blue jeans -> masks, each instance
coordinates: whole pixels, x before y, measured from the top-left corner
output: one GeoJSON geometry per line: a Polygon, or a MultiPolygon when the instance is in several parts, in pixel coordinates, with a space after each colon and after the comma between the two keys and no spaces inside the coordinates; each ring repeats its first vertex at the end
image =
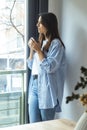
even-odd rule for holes
{"type": "Polygon", "coordinates": [[[29,97],[29,117],[30,123],[32,123],[42,121],[50,120],[54,119],[55,113],[55,108],[45,109],[39,109],[38,98],[38,85],[37,87],[38,83],[36,82],[38,82],[36,78],[33,82],[32,90],[29,97]]]}

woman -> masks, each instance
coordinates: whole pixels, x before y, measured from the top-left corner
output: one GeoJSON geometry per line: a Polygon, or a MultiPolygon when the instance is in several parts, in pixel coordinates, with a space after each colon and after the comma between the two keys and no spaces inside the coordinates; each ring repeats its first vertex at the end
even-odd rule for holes
{"type": "Polygon", "coordinates": [[[30,38],[28,45],[30,48],[30,53],[29,57],[27,61],[28,62],[28,66],[31,70],[31,80],[29,88],[29,115],[30,123],[41,121],[51,120],[54,119],[55,113],[56,111],[60,112],[61,110],[61,106],[63,95],[64,83],[66,66],[65,51],[65,47],[59,35],[58,29],[58,25],[56,16],[52,13],[43,13],[39,15],[39,16],[37,24],[38,34],[39,32],[39,36],[38,43],[34,38],[30,38]]]}

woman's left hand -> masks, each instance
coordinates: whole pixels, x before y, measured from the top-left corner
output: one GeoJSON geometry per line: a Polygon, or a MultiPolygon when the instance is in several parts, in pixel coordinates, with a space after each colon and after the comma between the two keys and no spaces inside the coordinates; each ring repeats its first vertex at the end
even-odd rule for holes
{"type": "Polygon", "coordinates": [[[44,55],[41,49],[41,45],[37,42],[36,41],[36,40],[32,38],[32,42],[31,47],[32,50],[36,51],[36,52],[38,55],[40,60],[42,60],[44,57],[44,55]]]}
{"type": "Polygon", "coordinates": [[[42,49],[41,48],[38,42],[37,43],[35,39],[32,39],[32,42],[31,47],[34,51],[38,52],[42,49]]]}

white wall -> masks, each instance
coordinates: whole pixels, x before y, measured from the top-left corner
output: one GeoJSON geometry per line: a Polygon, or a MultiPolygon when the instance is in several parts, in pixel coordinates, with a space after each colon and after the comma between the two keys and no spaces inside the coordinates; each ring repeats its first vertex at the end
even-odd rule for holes
{"type": "Polygon", "coordinates": [[[75,84],[76,86],[77,81],[79,81],[80,71],[80,67],[83,66],[87,67],[87,57],[86,59],[87,53],[87,1],[85,0],[49,0],[49,11],[54,12],[57,16],[59,20],[59,27],[61,36],[65,44],[66,48],[67,63],[68,65],[67,73],[65,85],[64,95],[62,108],[63,110],[60,116],[64,118],[68,118],[77,121],[81,115],[83,111],[83,108],[79,102],[80,101],[75,101],[68,104],[65,103],[67,94],[68,95],[72,95],[71,94],[74,89],[75,84]]]}

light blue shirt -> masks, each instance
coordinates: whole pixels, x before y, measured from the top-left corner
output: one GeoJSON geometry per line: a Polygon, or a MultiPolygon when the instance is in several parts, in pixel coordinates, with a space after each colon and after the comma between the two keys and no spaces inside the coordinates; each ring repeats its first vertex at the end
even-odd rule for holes
{"type": "MultiPolygon", "coordinates": [[[[58,102],[61,109],[62,98],[63,98],[64,85],[66,70],[66,62],[65,49],[58,39],[53,39],[55,40],[52,40],[51,44],[47,53],[45,50],[44,55],[45,53],[45,57],[41,62],[40,60],[38,75],[38,94],[39,108],[42,109],[55,108],[53,107],[57,105],[58,102]]],[[[32,71],[32,66],[33,60],[28,60],[28,66],[32,71]]],[[[30,83],[30,84],[32,83],[32,77],[30,83]]],[[[29,85],[31,86],[32,86],[32,85],[29,85]]]]}

